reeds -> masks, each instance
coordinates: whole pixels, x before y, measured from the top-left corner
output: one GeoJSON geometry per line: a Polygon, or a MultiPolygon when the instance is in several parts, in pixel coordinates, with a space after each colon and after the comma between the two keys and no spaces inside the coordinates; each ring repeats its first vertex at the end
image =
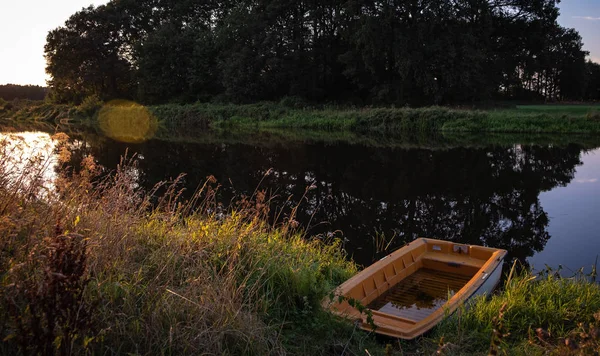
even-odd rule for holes
{"type": "Polygon", "coordinates": [[[3,108],[0,108],[0,119],[4,119],[24,121],[40,121],[49,122],[57,124],[63,121],[68,121],[72,119],[84,119],[89,112],[85,113],[79,111],[77,107],[65,104],[54,104],[49,102],[24,100],[15,99],[7,104],[3,105],[3,108]]]}

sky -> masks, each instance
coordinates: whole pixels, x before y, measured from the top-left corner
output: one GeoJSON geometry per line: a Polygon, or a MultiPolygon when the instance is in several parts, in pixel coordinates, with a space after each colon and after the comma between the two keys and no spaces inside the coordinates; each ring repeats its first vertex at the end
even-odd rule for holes
{"type": "Polygon", "coordinates": [[[590,58],[595,62],[600,63],[600,0],[562,0],[559,6],[561,14],[559,18],[559,23],[564,27],[575,28],[583,38],[584,46],[584,50],[590,52],[590,58]]]}
{"type": "MultiPolygon", "coordinates": [[[[82,8],[91,4],[96,5],[107,3],[107,0],[0,0],[0,47],[2,51],[0,55],[0,84],[26,84],[45,85],[48,78],[45,72],[45,61],[43,54],[45,41],[48,31],[62,25],[69,16],[82,8]]],[[[600,0],[563,0],[559,5],[561,12],[559,22],[562,26],[575,28],[583,38],[584,49],[590,52],[590,58],[600,64],[600,0]]]]}
{"type": "Polygon", "coordinates": [[[24,84],[46,85],[47,76],[45,72],[44,46],[46,41],[46,36],[49,31],[63,25],[70,15],[92,4],[97,5],[106,4],[108,0],[0,0],[0,84],[24,84]]]}

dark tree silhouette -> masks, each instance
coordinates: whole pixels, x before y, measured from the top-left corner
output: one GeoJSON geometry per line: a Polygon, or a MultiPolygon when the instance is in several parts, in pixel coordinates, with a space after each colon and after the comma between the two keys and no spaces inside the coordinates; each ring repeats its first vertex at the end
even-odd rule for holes
{"type": "Polygon", "coordinates": [[[39,100],[44,100],[48,91],[48,88],[34,85],[25,85],[8,84],[4,85],[0,85],[0,99],[4,100],[9,101],[16,99],[39,100]]]}
{"type": "Polygon", "coordinates": [[[289,96],[311,101],[331,101],[361,104],[403,104],[420,105],[476,102],[491,99],[534,99],[539,100],[598,99],[597,91],[585,89],[593,84],[591,64],[586,65],[580,36],[575,30],[563,28],[557,23],[557,0],[480,0],[460,1],[438,0],[337,0],[315,1],[267,0],[221,1],[113,0],[105,5],[83,9],[70,17],[65,24],[49,33],[45,50],[54,100],[65,102],[78,102],[92,93],[103,98],[133,98],[148,103],[224,100],[239,102],[280,99],[289,96]]]}

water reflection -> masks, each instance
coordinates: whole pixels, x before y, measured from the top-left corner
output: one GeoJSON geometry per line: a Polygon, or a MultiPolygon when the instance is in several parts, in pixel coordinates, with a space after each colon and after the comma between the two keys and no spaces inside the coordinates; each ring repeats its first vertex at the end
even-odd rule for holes
{"type": "MultiPolygon", "coordinates": [[[[125,151],[137,152],[138,167],[130,171],[141,188],[149,189],[159,181],[187,173],[184,182],[190,193],[210,175],[214,175],[222,185],[218,199],[226,205],[245,194],[250,196],[259,185],[272,197],[272,217],[284,218],[298,205],[295,218],[310,235],[335,235],[345,239],[345,247],[357,262],[365,265],[421,235],[465,243],[481,244],[509,250],[508,259],[517,258],[523,262],[532,261],[538,267],[568,263],[573,268],[593,264],[592,251],[598,250],[598,236],[593,236],[597,203],[598,155],[583,154],[589,162],[575,178],[584,149],[577,145],[504,145],[444,148],[386,148],[347,144],[303,143],[246,144],[230,143],[174,143],[152,140],[142,144],[119,143],[98,135],[86,134],[71,140],[69,167],[76,169],[83,158],[91,153],[106,169],[115,169],[125,151]],[[553,234],[548,250],[541,253],[553,234]],[[575,248],[579,253],[568,253],[575,248]]],[[[56,142],[47,133],[29,133],[0,135],[5,141],[2,158],[13,160],[6,172],[23,173],[28,158],[36,156],[47,168],[38,178],[49,192],[58,171],[65,173],[58,163],[56,142]]]]}
{"type": "Polygon", "coordinates": [[[310,235],[342,231],[349,252],[358,263],[369,264],[386,253],[378,250],[388,247],[388,252],[421,235],[466,243],[480,244],[508,249],[508,259],[517,258],[522,261],[542,250],[550,238],[548,230],[549,218],[538,198],[540,193],[572,182],[583,148],[577,145],[557,146],[520,145],[440,149],[414,148],[378,148],[347,144],[302,143],[266,145],[177,143],[151,141],[136,145],[119,143],[96,137],[89,137],[89,151],[105,167],[115,167],[125,150],[140,153],[144,159],[139,161],[139,180],[142,187],[149,188],[159,181],[186,172],[185,183],[190,193],[211,174],[223,185],[218,198],[226,204],[244,194],[251,194],[259,185],[272,196],[273,216],[280,208],[284,217],[292,207],[299,206],[296,218],[310,235]],[[315,188],[306,192],[308,186],[315,188]]]}
{"type": "Polygon", "coordinates": [[[582,155],[583,166],[578,167],[574,180],[567,187],[560,187],[540,194],[540,200],[548,214],[550,221],[548,231],[552,237],[542,251],[529,260],[535,268],[543,268],[545,264],[549,264],[556,268],[560,263],[564,268],[564,274],[569,275],[581,267],[585,267],[587,272],[591,272],[591,265],[595,263],[600,253],[600,241],[598,212],[600,211],[600,183],[598,179],[600,175],[600,149],[582,155]]]}

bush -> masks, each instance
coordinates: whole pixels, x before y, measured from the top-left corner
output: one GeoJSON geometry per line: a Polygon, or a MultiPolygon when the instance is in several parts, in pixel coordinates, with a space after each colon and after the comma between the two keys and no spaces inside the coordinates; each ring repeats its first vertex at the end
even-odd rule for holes
{"type": "Polygon", "coordinates": [[[300,97],[294,96],[287,96],[283,98],[279,101],[279,105],[284,106],[282,107],[297,109],[301,109],[309,107],[309,106],[308,102],[304,99],[300,97]]]}
{"type": "Polygon", "coordinates": [[[99,96],[94,94],[94,95],[87,96],[77,108],[80,113],[87,117],[91,117],[98,112],[98,110],[102,107],[103,103],[99,96]]]}

